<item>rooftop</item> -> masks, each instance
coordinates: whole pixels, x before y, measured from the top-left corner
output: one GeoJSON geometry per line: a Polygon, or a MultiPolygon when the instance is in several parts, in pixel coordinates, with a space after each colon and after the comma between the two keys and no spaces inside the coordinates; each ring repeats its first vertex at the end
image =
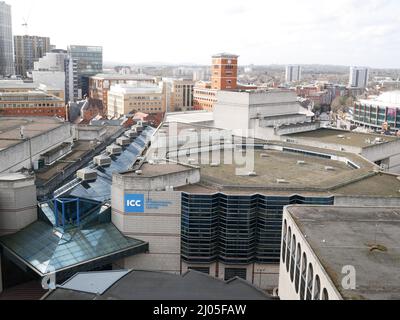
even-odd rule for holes
{"type": "Polygon", "coordinates": [[[61,120],[56,118],[44,117],[34,117],[30,118],[14,117],[0,117],[0,151],[9,147],[13,146],[22,142],[20,135],[20,129],[22,125],[24,128],[24,138],[32,138],[43,134],[54,129],[66,124],[61,120]]]}
{"type": "Polygon", "coordinates": [[[219,53],[212,56],[212,58],[238,58],[239,56],[237,55],[224,52],[223,53],[219,53]]]}
{"type": "Polygon", "coordinates": [[[202,111],[190,111],[186,112],[168,113],[166,116],[166,122],[173,122],[188,123],[188,124],[192,123],[213,122],[213,114],[212,112],[202,111]]]}
{"type": "Polygon", "coordinates": [[[400,208],[381,208],[327,207],[291,206],[286,209],[296,222],[302,233],[307,235],[307,240],[341,294],[346,299],[396,300],[400,299],[400,275],[398,271],[400,255],[400,208]],[[356,268],[357,282],[356,290],[344,290],[339,282],[342,277],[342,267],[350,264],[356,268]],[[379,246],[384,250],[373,250],[373,246],[379,246]]]}
{"type": "Polygon", "coordinates": [[[361,104],[362,103],[366,103],[373,104],[371,103],[379,104],[379,106],[383,107],[400,108],[400,91],[389,91],[391,92],[386,92],[381,94],[381,95],[373,97],[369,99],[360,99],[361,104]]]}
{"type": "Polygon", "coordinates": [[[101,73],[95,75],[91,77],[92,79],[105,80],[150,80],[154,79],[154,77],[146,75],[140,74],[126,74],[109,73],[111,74],[105,73],[101,73]]]}
{"type": "Polygon", "coordinates": [[[111,86],[110,92],[112,93],[131,94],[161,94],[162,92],[162,88],[158,86],[154,85],[148,85],[146,86],[138,84],[117,84],[119,85],[115,85],[111,86]]]}
{"type": "Polygon", "coordinates": [[[314,141],[318,142],[322,144],[324,143],[340,145],[354,147],[362,148],[366,148],[374,145],[374,142],[377,141],[377,143],[386,143],[400,140],[399,138],[392,136],[387,136],[376,134],[363,133],[332,129],[322,128],[317,130],[306,132],[286,135],[285,137],[288,137],[292,139],[305,139],[314,141]]]}
{"type": "Polygon", "coordinates": [[[158,300],[267,300],[272,299],[263,292],[259,290],[249,283],[239,278],[235,278],[229,281],[222,281],[196,271],[191,270],[181,276],[167,273],[148,271],[122,271],[79,273],[52,292],[45,298],[49,300],[158,300]],[[96,287],[100,295],[93,292],[96,287]],[[92,287],[87,287],[89,282],[93,284],[92,287]]]}

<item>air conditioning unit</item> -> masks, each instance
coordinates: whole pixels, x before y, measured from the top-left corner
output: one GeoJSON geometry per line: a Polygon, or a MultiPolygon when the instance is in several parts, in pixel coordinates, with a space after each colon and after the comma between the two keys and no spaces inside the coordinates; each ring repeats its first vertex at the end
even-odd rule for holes
{"type": "Polygon", "coordinates": [[[122,153],[122,148],[119,146],[115,144],[113,144],[109,146],[106,149],[106,151],[109,153],[107,154],[114,155],[118,155],[122,153]]]}
{"type": "Polygon", "coordinates": [[[97,171],[87,168],[83,168],[85,169],[78,170],[77,173],[77,177],[81,179],[83,181],[95,181],[97,178],[97,171]]]}
{"type": "Polygon", "coordinates": [[[101,167],[103,167],[111,165],[112,161],[110,157],[105,155],[100,155],[93,158],[93,163],[101,167]]]}
{"type": "Polygon", "coordinates": [[[131,142],[129,138],[125,137],[119,137],[118,139],[117,137],[116,143],[121,146],[125,146],[130,145],[131,142]]]}
{"type": "Polygon", "coordinates": [[[138,133],[136,131],[130,130],[125,132],[125,136],[126,136],[132,139],[138,137],[138,133]]]}

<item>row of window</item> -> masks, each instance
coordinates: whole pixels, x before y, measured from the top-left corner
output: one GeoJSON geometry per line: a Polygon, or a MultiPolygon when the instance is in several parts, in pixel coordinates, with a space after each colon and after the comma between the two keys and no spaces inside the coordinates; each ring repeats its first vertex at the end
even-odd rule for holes
{"type": "Polygon", "coordinates": [[[296,236],[292,232],[291,227],[287,228],[287,222],[285,219],[282,238],[282,248],[281,252],[282,256],[282,261],[285,265],[291,281],[295,288],[296,294],[299,294],[300,300],[329,300],[327,289],[325,287],[321,292],[321,283],[319,275],[314,275],[314,269],[312,264],[308,262],[307,256],[305,252],[302,252],[301,244],[296,242],[296,236]]]}

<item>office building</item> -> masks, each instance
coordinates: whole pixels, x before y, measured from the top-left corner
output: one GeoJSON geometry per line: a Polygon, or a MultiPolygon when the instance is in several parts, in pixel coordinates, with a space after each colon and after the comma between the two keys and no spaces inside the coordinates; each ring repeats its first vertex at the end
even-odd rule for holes
{"type": "Polygon", "coordinates": [[[51,51],[50,40],[48,37],[44,37],[24,35],[25,36],[14,36],[14,42],[15,64],[16,74],[26,78],[30,72],[34,69],[34,63],[44,56],[46,53],[51,51]]]}
{"type": "Polygon", "coordinates": [[[286,66],[285,80],[287,84],[288,83],[299,82],[301,79],[301,73],[302,71],[301,66],[297,65],[288,65],[290,66],[286,66]]]}
{"type": "Polygon", "coordinates": [[[190,111],[193,107],[193,95],[194,83],[192,80],[184,79],[164,78],[163,81],[165,93],[166,105],[166,111],[171,112],[190,111]]]}
{"type": "Polygon", "coordinates": [[[230,147],[221,145],[218,131],[202,137],[201,141],[206,143],[199,146],[198,141],[187,139],[188,134],[200,136],[204,127],[178,123],[176,131],[172,130],[173,122],[158,128],[145,159],[137,162],[130,172],[114,173],[111,193],[112,221],[122,233],[149,243],[149,252],[125,259],[119,263],[124,268],[134,267],[143,270],[153,270],[180,274],[189,269],[194,269],[224,280],[239,276],[259,287],[271,289],[278,285],[278,273],[280,254],[283,207],[290,204],[349,205],[368,206],[381,203],[392,206],[400,203],[399,189],[400,183],[396,176],[380,172],[378,167],[360,156],[346,152],[316,148],[287,142],[269,142],[257,140],[252,144],[243,144],[241,139],[230,147]],[[230,151],[235,159],[243,148],[247,150],[254,148],[254,165],[246,175],[235,175],[236,164],[223,163],[223,158],[212,164],[199,161],[213,150],[230,151]],[[144,205],[139,208],[124,207],[126,197],[144,200],[144,205]],[[168,161],[161,159],[157,152],[168,141],[168,161]],[[178,141],[195,141],[183,144],[178,141]]]}
{"type": "Polygon", "coordinates": [[[356,101],[354,105],[352,123],[363,127],[370,128],[377,131],[381,131],[385,126],[389,129],[386,131],[396,132],[400,130],[400,91],[389,91],[377,96],[373,96],[366,99],[360,99],[356,101]]]}
{"type": "Polygon", "coordinates": [[[0,55],[0,77],[8,76],[13,75],[15,71],[14,66],[13,41],[12,34],[12,25],[11,6],[4,2],[5,1],[0,1],[0,55]]]}
{"type": "Polygon", "coordinates": [[[350,67],[349,86],[351,88],[355,88],[364,89],[368,87],[369,75],[369,69],[365,67],[350,67]]]}
{"type": "Polygon", "coordinates": [[[397,260],[400,253],[398,244],[400,240],[400,220],[398,212],[399,208],[369,207],[359,207],[355,204],[351,206],[339,207],[305,206],[289,206],[284,209],[279,284],[279,296],[281,300],[396,300],[400,299],[398,268],[397,260]]]}
{"type": "Polygon", "coordinates": [[[39,116],[50,117],[54,116],[66,119],[66,111],[64,97],[64,91],[62,88],[58,89],[32,83],[25,83],[21,80],[2,80],[0,83],[0,115],[5,116],[20,116],[24,117],[39,116]]]}
{"type": "Polygon", "coordinates": [[[97,74],[89,78],[89,94],[90,102],[95,105],[102,109],[104,114],[107,115],[108,113],[108,94],[110,90],[111,86],[119,84],[127,84],[128,82],[135,81],[142,83],[155,84],[155,78],[150,76],[142,75],[136,75],[128,73],[126,74],[97,74]]]}
{"type": "Polygon", "coordinates": [[[65,100],[66,82],[66,73],[65,71],[66,61],[68,58],[66,52],[52,52],[48,53],[38,61],[34,63],[34,69],[31,74],[34,83],[38,85],[44,85],[52,88],[61,90],[63,93],[63,97],[65,100]]]}
{"type": "Polygon", "coordinates": [[[99,46],[90,46],[70,45],[68,49],[69,60],[67,62],[67,68],[66,66],[67,73],[68,101],[75,101],[80,100],[84,97],[89,95],[89,79],[90,77],[102,72],[103,68],[103,49],[99,46]]]}
{"type": "Polygon", "coordinates": [[[112,86],[111,87],[108,93],[108,116],[118,118],[124,115],[133,114],[137,112],[152,113],[161,113],[165,112],[165,100],[162,87],[145,83],[136,82],[132,82],[127,84],[120,84],[112,86]]]}

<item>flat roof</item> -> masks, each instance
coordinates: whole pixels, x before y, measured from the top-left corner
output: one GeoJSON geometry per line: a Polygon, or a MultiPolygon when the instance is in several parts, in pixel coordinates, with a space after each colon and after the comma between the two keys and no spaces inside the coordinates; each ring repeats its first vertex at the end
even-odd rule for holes
{"type": "Polygon", "coordinates": [[[166,121],[167,123],[174,122],[186,123],[188,124],[193,123],[212,122],[214,121],[213,112],[201,111],[189,111],[187,112],[167,113],[166,116],[166,121]]]}
{"type": "MultiPolygon", "coordinates": [[[[227,281],[223,281],[193,270],[190,270],[184,274],[180,275],[153,271],[131,271],[127,274],[110,285],[110,283],[106,283],[107,288],[101,294],[97,295],[89,292],[80,284],[77,286],[68,286],[69,281],[65,284],[50,293],[45,299],[50,300],[160,300],[271,300],[271,297],[244,280],[237,278],[227,281]]],[[[77,275],[84,281],[90,281],[93,277],[93,272],[91,273],[81,273],[77,275]]],[[[103,272],[104,278],[108,279],[107,274],[112,274],[116,271],[110,272],[103,272]]]]}
{"type": "Polygon", "coordinates": [[[400,208],[368,208],[316,206],[290,206],[286,208],[296,222],[302,233],[307,235],[307,240],[344,299],[393,300],[400,300],[400,275],[399,270],[400,244],[400,208]],[[341,287],[342,268],[348,265],[354,266],[356,270],[356,290],[346,290],[341,287]],[[374,250],[374,246],[379,248],[374,250]]]}
{"type": "Polygon", "coordinates": [[[377,145],[372,143],[376,139],[382,139],[382,143],[392,142],[400,139],[398,137],[375,134],[364,133],[354,132],[342,130],[322,128],[317,130],[307,132],[285,135],[285,137],[295,138],[300,139],[307,139],[317,141],[321,143],[326,143],[365,148],[377,145]],[[372,141],[368,144],[367,140],[372,141]]]}
{"type": "Polygon", "coordinates": [[[151,164],[146,162],[141,165],[139,170],[143,172],[139,175],[133,171],[126,172],[120,174],[127,176],[132,176],[149,178],[154,177],[176,173],[188,171],[195,169],[192,167],[176,163],[171,163],[171,162],[163,164],[151,164]]]}
{"type": "Polygon", "coordinates": [[[35,137],[62,126],[66,123],[59,119],[50,117],[33,117],[29,118],[23,117],[0,117],[0,151],[2,150],[20,143],[23,141],[20,136],[20,129],[22,125],[24,128],[24,135],[25,139],[35,137]]]}

